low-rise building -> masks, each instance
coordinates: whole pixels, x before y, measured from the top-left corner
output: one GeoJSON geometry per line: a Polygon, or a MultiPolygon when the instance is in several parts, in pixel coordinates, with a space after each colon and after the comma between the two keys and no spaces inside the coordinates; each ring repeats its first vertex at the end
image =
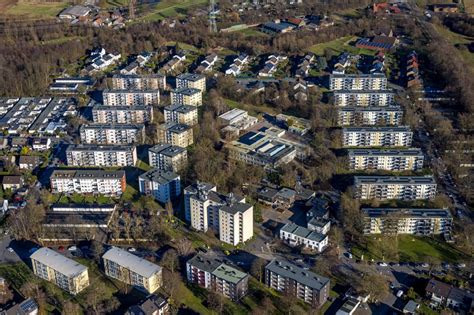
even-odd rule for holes
{"type": "Polygon", "coordinates": [[[348,147],[380,147],[384,146],[401,147],[407,147],[412,145],[412,141],[413,133],[408,126],[399,126],[397,127],[349,127],[343,128],[343,146],[348,147]]]}
{"type": "Polygon", "coordinates": [[[397,126],[402,123],[403,115],[403,111],[400,106],[368,107],[352,107],[346,106],[338,109],[338,126],[355,126],[386,125],[397,126]]]}
{"type": "Polygon", "coordinates": [[[54,170],[50,178],[51,187],[52,193],[86,193],[112,195],[120,195],[126,190],[126,180],[124,171],[85,170],[54,170]]]}
{"type": "Polygon", "coordinates": [[[88,268],[87,267],[52,250],[46,247],[42,247],[34,252],[30,257],[34,274],[39,277],[47,281],[51,282],[72,295],[76,295],[86,288],[89,284],[88,268]]]}
{"type": "Polygon", "coordinates": [[[41,161],[40,157],[38,156],[22,156],[24,155],[18,157],[18,163],[20,170],[27,170],[32,171],[34,170],[40,165],[41,161]]]}
{"type": "Polygon", "coordinates": [[[203,74],[183,73],[185,74],[181,74],[176,77],[176,87],[177,89],[184,88],[191,88],[200,90],[203,94],[206,90],[206,78],[203,74]]]}
{"type": "Polygon", "coordinates": [[[316,308],[321,308],[328,298],[329,297],[330,283],[329,279],[311,272],[285,261],[274,259],[265,267],[265,284],[273,289],[290,295],[300,299],[316,308]]]}
{"type": "Polygon", "coordinates": [[[110,145],[80,144],[75,145],[69,145],[66,151],[66,160],[68,166],[95,167],[123,167],[136,165],[137,161],[137,154],[135,146],[115,145],[110,145]]]}
{"type": "Polygon", "coordinates": [[[155,294],[148,297],[143,301],[136,305],[131,306],[124,315],[165,315],[169,314],[169,304],[167,299],[160,295],[155,295],[155,294]]]}
{"type": "Polygon", "coordinates": [[[168,144],[158,144],[148,150],[149,164],[152,167],[162,170],[177,172],[181,170],[186,166],[187,162],[187,151],[185,148],[168,144]]]}
{"type": "Polygon", "coordinates": [[[430,306],[434,308],[443,307],[447,307],[452,309],[461,314],[466,313],[466,314],[471,313],[473,309],[474,293],[468,291],[464,289],[461,289],[435,279],[431,279],[428,283],[425,290],[426,292],[426,297],[431,300],[430,306]]]}
{"type": "Polygon", "coordinates": [[[253,206],[249,204],[245,203],[245,198],[231,194],[225,195],[218,193],[217,189],[214,185],[198,182],[185,188],[184,192],[185,212],[185,218],[191,225],[191,227],[199,231],[205,232],[211,229],[219,233],[220,240],[233,245],[249,240],[253,235],[253,206]]]}
{"type": "Polygon", "coordinates": [[[354,107],[355,106],[365,107],[370,106],[380,107],[387,106],[391,106],[395,105],[394,98],[395,93],[391,90],[338,90],[334,92],[334,104],[341,107],[350,106],[354,107]]]}
{"type": "Polygon", "coordinates": [[[51,138],[44,138],[36,137],[32,139],[32,149],[35,151],[45,151],[50,149],[51,147],[51,138]]]}
{"type": "Polygon", "coordinates": [[[119,124],[99,123],[94,124],[88,124],[82,125],[79,129],[81,143],[86,144],[126,144],[139,143],[143,141],[145,137],[145,126],[142,124],[119,124]]]}
{"type": "Polygon", "coordinates": [[[330,77],[330,90],[387,90],[387,79],[384,74],[376,73],[371,74],[332,74],[330,77]]]}
{"type": "Polygon", "coordinates": [[[248,112],[240,109],[235,108],[228,111],[218,116],[218,120],[224,127],[222,130],[223,132],[227,132],[238,135],[240,131],[246,130],[257,123],[258,119],[255,117],[248,115],[248,112]]]}
{"type": "Polygon", "coordinates": [[[172,144],[172,145],[181,147],[185,148],[190,145],[192,145],[194,141],[193,138],[193,130],[190,126],[183,124],[172,122],[159,125],[157,130],[158,134],[158,141],[162,143],[172,144]]]}
{"type": "Polygon", "coordinates": [[[102,257],[105,274],[110,277],[113,278],[144,291],[149,294],[155,292],[162,284],[162,268],[159,266],[117,247],[111,247],[102,257]]]}
{"type": "Polygon", "coordinates": [[[314,231],[321,234],[326,235],[329,231],[331,226],[331,222],[329,219],[320,217],[311,217],[307,222],[307,226],[308,230],[314,231]]]}
{"type": "Polygon", "coordinates": [[[327,235],[310,230],[304,227],[298,225],[294,223],[288,223],[280,229],[280,238],[286,243],[291,246],[302,246],[318,252],[322,252],[328,244],[328,239],[327,235]]]}
{"type": "Polygon", "coordinates": [[[275,118],[277,122],[282,123],[286,129],[290,132],[299,136],[304,136],[311,128],[311,122],[307,119],[302,118],[283,114],[278,114],[275,118]]]}
{"type": "Polygon", "coordinates": [[[364,219],[364,234],[403,234],[428,235],[450,233],[453,219],[448,209],[433,209],[411,208],[361,208],[364,219]]]}
{"type": "Polygon", "coordinates": [[[159,90],[135,90],[105,89],[103,92],[103,104],[106,106],[124,106],[155,105],[159,105],[160,101],[160,95],[159,90]]]}
{"type": "Polygon", "coordinates": [[[198,111],[196,106],[188,105],[181,105],[176,104],[172,105],[164,107],[164,115],[166,123],[173,122],[187,125],[192,126],[196,125],[198,122],[198,111]]]}
{"type": "Polygon", "coordinates": [[[279,139],[279,135],[282,135],[286,131],[282,130],[282,133],[281,132],[276,135],[273,135],[268,132],[256,132],[252,131],[242,135],[239,139],[226,144],[225,147],[229,150],[229,158],[239,161],[254,165],[274,167],[291,162],[296,156],[296,150],[294,146],[283,142],[279,139]]]}
{"type": "Polygon", "coordinates": [[[112,89],[125,90],[151,90],[166,89],[166,76],[159,74],[148,74],[146,75],[114,75],[111,79],[111,83],[112,89]]]}
{"type": "Polygon", "coordinates": [[[153,107],[151,106],[140,105],[136,106],[111,106],[95,105],[92,109],[93,121],[94,123],[109,124],[143,124],[149,122],[153,120],[153,107]]]}
{"type": "Polygon", "coordinates": [[[202,101],[202,91],[198,89],[194,88],[178,88],[176,89],[171,91],[171,103],[173,104],[186,105],[196,106],[200,106],[203,104],[202,101]]]}
{"type": "Polygon", "coordinates": [[[379,199],[383,200],[390,199],[409,200],[432,199],[436,196],[437,185],[433,176],[355,176],[354,179],[355,197],[361,199],[379,199]]]}
{"type": "Polygon", "coordinates": [[[140,193],[153,196],[156,200],[162,203],[166,203],[177,198],[181,193],[181,185],[180,176],[170,171],[166,171],[158,169],[152,169],[143,174],[139,175],[139,189],[140,193]]]}
{"type": "Polygon", "coordinates": [[[3,190],[10,190],[14,191],[19,189],[23,187],[24,183],[22,176],[16,175],[5,175],[2,180],[2,184],[3,190]]]}
{"type": "Polygon", "coordinates": [[[186,262],[187,278],[188,282],[199,285],[199,286],[223,295],[235,301],[239,300],[247,294],[248,288],[248,283],[249,275],[243,272],[225,264],[220,260],[209,255],[198,254],[186,262]]]}
{"type": "Polygon", "coordinates": [[[349,165],[349,169],[354,170],[376,170],[399,171],[418,171],[423,168],[424,156],[420,148],[410,148],[405,150],[391,149],[354,149],[348,150],[349,165]]]}
{"type": "Polygon", "coordinates": [[[20,303],[10,306],[9,305],[7,309],[0,308],[0,315],[38,315],[39,311],[39,308],[37,304],[34,299],[30,298],[28,298],[20,303]]]}

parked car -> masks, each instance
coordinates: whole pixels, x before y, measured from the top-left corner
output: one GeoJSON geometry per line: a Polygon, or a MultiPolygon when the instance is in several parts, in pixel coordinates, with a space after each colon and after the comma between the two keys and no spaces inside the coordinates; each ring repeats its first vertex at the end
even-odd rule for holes
{"type": "Polygon", "coordinates": [[[404,293],[403,290],[398,290],[398,293],[397,291],[396,296],[400,298],[401,297],[402,297],[404,293]]]}
{"type": "Polygon", "coordinates": [[[73,245],[74,246],[70,246],[68,249],[68,251],[77,251],[77,246],[73,245]]]}
{"type": "Polygon", "coordinates": [[[132,247],[128,248],[128,251],[131,252],[136,252],[137,251],[136,248],[132,247]]]}
{"type": "Polygon", "coordinates": [[[388,264],[384,262],[380,262],[377,264],[381,267],[387,267],[388,265],[388,264]]]}
{"type": "Polygon", "coordinates": [[[12,253],[15,251],[10,247],[8,247],[7,250],[8,252],[12,253]]]}

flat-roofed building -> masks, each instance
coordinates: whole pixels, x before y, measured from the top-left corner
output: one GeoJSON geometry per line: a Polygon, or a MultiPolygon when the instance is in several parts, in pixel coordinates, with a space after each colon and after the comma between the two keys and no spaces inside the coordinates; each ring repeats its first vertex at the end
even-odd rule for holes
{"type": "Polygon", "coordinates": [[[159,105],[160,101],[160,95],[159,90],[121,90],[117,89],[111,90],[107,89],[103,91],[103,104],[106,106],[128,106],[151,105],[159,105]]]}
{"type": "Polygon", "coordinates": [[[185,188],[184,192],[185,208],[185,215],[186,219],[191,225],[191,227],[199,231],[205,232],[211,229],[218,232],[221,241],[235,245],[241,242],[245,242],[253,236],[253,206],[245,203],[245,198],[233,194],[225,195],[218,193],[215,186],[210,184],[197,182],[185,188]]]}
{"type": "Polygon", "coordinates": [[[396,127],[349,127],[343,128],[343,147],[381,147],[385,146],[396,147],[406,147],[411,146],[412,142],[413,133],[408,126],[400,126],[396,127]]]}
{"type": "Polygon", "coordinates": [[[170,144],[181,147],[185,148],[188,146],[193,144],[193,131],[191,127],[187,125],[173,122],[165,123],[158,126],[158,141],[164,143],[170,144]]]}
{"type": "Polygon", "coordinates": [[[350,106],[358,106],[362,107],[373,106],[378,107],[391,106],[395,105],[394,98],[394,92],[390,90],[338,90],[334,92],[334,104],[341,107],[350,106]]]}
{"type": "Polygon", "coordinates": [[[165,122],[173,122],[187,125],[192,126],[196,125],[198,122],[198,111],[196,106],[186,105],[181,105],[176,104],[172,105],[164,107],[164,114],[165,122]]]}
{"type": "Polygon", "coordinates": [[[145,137],[145,126],[142,124],[119,124],[99,123],[97,124],[90,124],[82,125],[79,129],[81,142],[84,144],[126,144],[139,143],[143,141],[145,137]]]}
{"type": "Polygon", "coordinates": [[[277,259],[273,259],[265,268],[265,284],[275,290],[289,294],[300,299],[316,308],[320,308],[327,300],[329,296],[330,284],[330,280],[329,279],[311,272],[285,261],[277,259]]]}
{"type": "Polygon", "coordinates": [[[238,135],[240,131],[245,130],[256,124],[259,120],[255,117],[248,115],[248,112],[240,109],[235,108],[222,114],[218,118],[218,120],[223,127],[222,132],[228,132],[232,134],[236,134],[238,135]]]}
{"type": "Polygon", "coordinates": [[[247,294],[248,288],[248,283],[249,275],[224,263],[219,259],[211,256],[211,255],[198,254],[186,262],[187,278],[188,282],[218,293],[235,301],[239,300],[247,294]]]}
{"type": "Polygon", "coordinates": [[[328,244],[328,236],[318,232],[310,230],[304,227],[298,225],[294,223],[289,223],[280,228],[280,237],[283,241],[291,246],[303,246],[309,248],[318,252],[322,252],[326,248],[328,244]]]}
{"type": "Polygon", "coordinates": [[[154,292],[162,286],[162,267],[134,255],[125,250],[115,247],[111,247],[102,257],[105,274],[110,277],[135,287],[150,294],[154,292]]]}
{"type": "Polygon", "coordinates": [[[148,150],[149,164],[152,167],[157,168],[162,170],[166,170],[170,171],[177,172],[181,170],[186,166],[188,157],[186,149],[181,147],[163,143],[154,146],[148,150]]]}
{"type": "Polygon", "coordinates": [[[137,154],[135,146],[117,145],[106,145],[84,144],[79,144],[75,145],[69,145],[66,151],[67,166],[96,167],[123,167],[136,165],[137,161],[137,154]]]}
{"type": "Polygon", "coordinates": [[[89,284],[88,268],[87,267],[52,250],[46,247],[42,247],[34,252],[30,257],[33,269],[35,275],[56,285],[72,295],[76,295],[86,288],[89,284]]]}
{"type": "Polygon", "coordinates": [[[433,176],[354,176],[355,197],[361,199],[378,199],[385,200],[389,199],[408,200],[433,199],[436,195],[437,185],[433,176]]]}
{"type": "Polygon", "coordinates": [[[159,74],[148,74],[146,75],[114,75],[111,79],[111,83],[112,89],[127,90],[151,90],[166,89],[166,76],[159,74]]]}
{"type": "Polygon", "coordinates": [[[206,92],[206,78],[203,74],[183,73],[185,74],[181,74],[176,77],[176,86],[178,89],[181,88],[191,88],[200,90],[202,93],[206,92]]]}
{"type": "Polygon", "coordinates": [[[158,169],[152,169],[143,174],[139,175],[139,189],[141,194],[150,195],[158,201],[162,203],[166,203],[177,198],[181,193],[181,185],[180,176],[170,171],[166,171],[158,169]]]}
{"type": "Polygon", "coordinates": [[[85,170],[54,170],[50,178],[51,187],[52,193],[86,193],[110,195],[120,195],[126,190],[126,180],[124,171],[85,170]]]}
{"type": "Polygon", "coordinates": [[[134,106],[111,106],[95,105],[92,109],[93,121],[94,123],[121,124],[143,124],[149,122],[153,120],[153,107],[151,106],[140,105],[134,106]]]}
{"type": "Polygon", "coordinates": [[[230,142],[225,145],[229,152],[229,157],[232,159],[254,165],[261,166],[267,166],[274,167],[291,162],[296,156],[296,151],[295,147],[280,140],[277,136],[273,136],[267,133],[251,131],[243,135],[237,140],[230,142]]]}
{"type": "Polygon", "coordinates": [[[202,91],[198,89],[192,88],[178,88],[176,89],[171,91],[171,103],[173,104],[186,105],[197,106],[201,106],[202,104],[202,91]]]}
{"type": "Polygon", "coordinates": [[[354,149],[348,150],[349,165],[349,169],[354,170],[375,170],[398,171],[418,171],[423,168],[424,156],[420,148],[411,148],[406,150],[392,149],[354,149]]]}
{"type": "Polygon", "coordinates": [[[330,75],[330,90],[387,90],[387,79],[385,75],[380,73],[375,73],[373,74],[334,74],[330,75]]]}
{"type": "Polygon", "coordinates": [[[352,107],[346,106],[338,109],[338,126],[361,126],[386,125],[397,126],[402,123],[403,115],[403,110],[398,106],[372,107],[374,106],[366,107],[352,107]]]}
{"type": "Polygon", "coordinates": [[[364,234],[403,234],[428,235],[450,233],[453,219],[448,209],[434,209],[412,208],[361,208],[364,220],[364,234]]]}

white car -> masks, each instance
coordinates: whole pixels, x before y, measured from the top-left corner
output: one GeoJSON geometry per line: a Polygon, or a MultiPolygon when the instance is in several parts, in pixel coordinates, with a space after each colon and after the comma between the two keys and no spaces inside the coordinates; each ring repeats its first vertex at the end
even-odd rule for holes
{"type": "Polygon", "coordinates": [[[429,268],[429,264],[425,263],[424,263],[420,266],[424,268],[429,268]]]}
{"type": "Polygon", "coordinates": [[[136,252],[137,251],[136,248],[132,247],[128,248],[128,251],[131,252],[136,252]]]}
{"type": "Polygon", "coordinates": [[[77,246],[73,245],[74,246],[71,246],[67,249],[70,251],[77,251],[77,246]]]}
{"type": "Polygon", "coordinates": [[[8,252],[12,253],[15,251],[10,247],[8,247],[7,250],[8,252]]]}
{"type": "Polygon", "coordinates": [[[404,293],[403,290],[399,290],[396,294],[396,296],[400,298],[401,297],[402,297],[404,293]]]}
{"type": "Polygon", "coordinates": [[[387,267],[388,265],[388,264],[384,262],[381,262],[377,264],[382,267],[387,267]]]}

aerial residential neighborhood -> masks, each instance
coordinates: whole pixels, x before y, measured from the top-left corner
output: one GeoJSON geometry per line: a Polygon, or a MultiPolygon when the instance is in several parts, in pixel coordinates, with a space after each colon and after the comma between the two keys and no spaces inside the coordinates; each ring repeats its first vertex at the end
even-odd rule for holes
{"type": "Polygon", "coordinates": [[[474,314],[474,4],[473,0],[447,1],[375,1],[266,0],[56,1],[0,0],[0,265],[0,315],[87,314],[165,315],[170,314],[276,314],[373,315],[386,314],[474,314]]]}

